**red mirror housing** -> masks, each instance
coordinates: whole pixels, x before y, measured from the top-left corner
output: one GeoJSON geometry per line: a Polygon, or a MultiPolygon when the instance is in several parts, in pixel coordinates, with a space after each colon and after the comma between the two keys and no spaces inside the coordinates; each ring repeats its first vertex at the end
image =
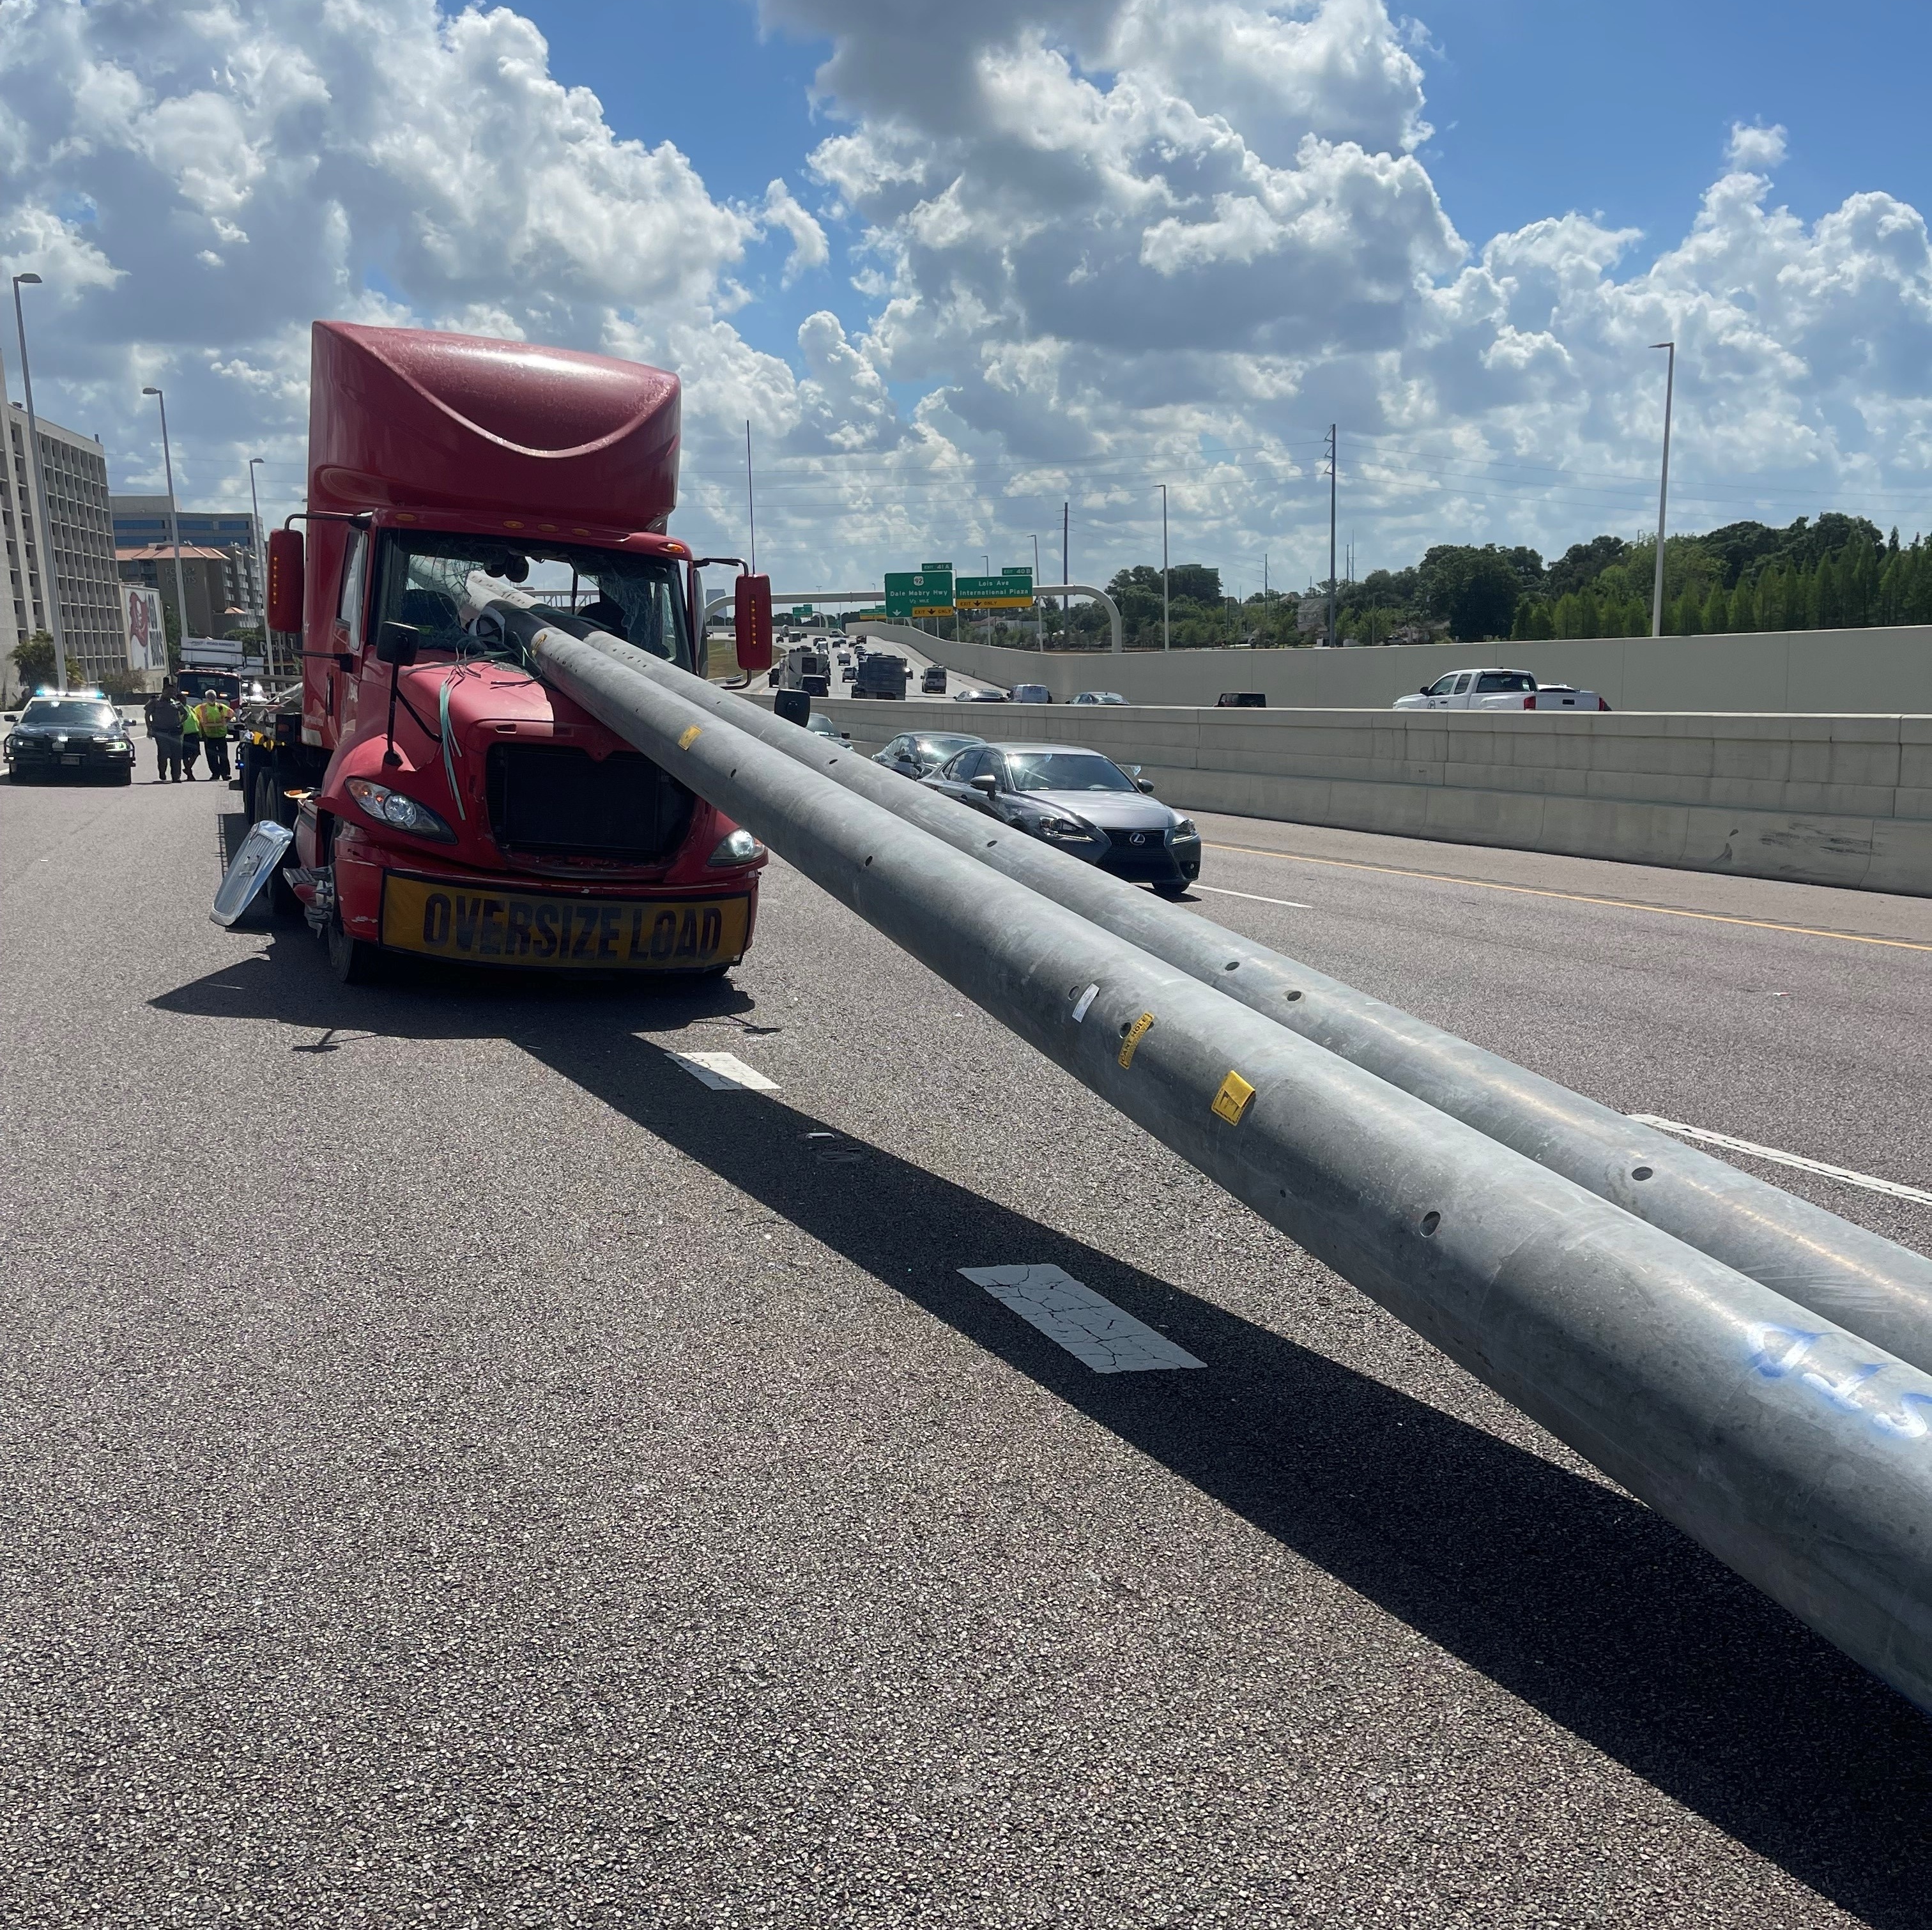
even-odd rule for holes
{"type": "Polygon", "coordinates": [[[303,626],[304,582],[304,542],[301,533],[285,527],[272,531],[268,542],[267,623],[270,631],[299,634],[303,626]]]}
{"type": "Polygon", "coordinates": [[[754,674],[769,671],[773,661],[773,627],[771,585],[769,575],[742,574],[736,579],[735,621],[736,658],[740,672],[754,674]]]}

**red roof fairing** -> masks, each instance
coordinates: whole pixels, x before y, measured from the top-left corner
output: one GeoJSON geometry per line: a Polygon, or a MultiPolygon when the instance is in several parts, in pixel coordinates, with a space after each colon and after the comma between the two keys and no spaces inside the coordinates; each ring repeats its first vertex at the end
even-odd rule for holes
{"type": "Polygon", "coordinates": [[[311,509],[444,509],[643,530],[675,507],[680,422],[679,379],[660,370],[581,352],[438,332],[317,322],[313,330],[310,444],[311,509]]]}

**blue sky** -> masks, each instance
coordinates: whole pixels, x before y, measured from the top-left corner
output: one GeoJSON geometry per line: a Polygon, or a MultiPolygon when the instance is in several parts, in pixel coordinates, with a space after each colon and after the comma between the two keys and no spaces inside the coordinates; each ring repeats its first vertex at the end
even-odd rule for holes
{"type": "Polygon", "coordinates": [[[1638,535],[1653,515],[1663,334],[1680,341],[1675,527],[1843,508],[1932,530],[1932,257],[1922,93],[1932,58],[1932,8],[1444,0],[1413,21],[1380,0],[525,0],[482,13],[422,0],[349,11],[266,0],[201,10],[50,1],[0,14],[0,259],[47,278],[34,311],[36,388],[50,416],[103,434],[118,486],[153,487],[160,455],[143,383],[165,382],[184,495],[208,506],[245,501],[250,454],[284,508],[302,487],[308,323],[319,315],[532,336],[662,362],[684,378],[688,452],[680,527],[709,549],[741,542],[742,424],[752,417],[771,496],[759,545],[786,574],[824,580],[951,554],[1018,561],[1071,500],[1082,568],[1100,573],[1158,551],[1158,483],[1169,484],[1178,552],[1220,563],[1234,581],[1312,575],[1326,556],[1320,431],[1343,425],[1344,520],[1364,567],[1405,563],[1434,541],[1530,542],[1550,555],[1603,529],[1638,535]]]}

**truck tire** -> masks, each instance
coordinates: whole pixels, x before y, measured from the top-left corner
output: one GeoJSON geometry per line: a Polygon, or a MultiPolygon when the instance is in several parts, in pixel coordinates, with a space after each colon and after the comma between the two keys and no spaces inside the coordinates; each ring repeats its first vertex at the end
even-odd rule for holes
{"type": "Polygon", "coordinates": [[[379,947],[370,943],[349,937],[343,927],[339,914],[332,917],[326,928],[326,941],[331,970],[338,983],[353,986],[369,984],[376,977],[380,960],[379,947]]]}

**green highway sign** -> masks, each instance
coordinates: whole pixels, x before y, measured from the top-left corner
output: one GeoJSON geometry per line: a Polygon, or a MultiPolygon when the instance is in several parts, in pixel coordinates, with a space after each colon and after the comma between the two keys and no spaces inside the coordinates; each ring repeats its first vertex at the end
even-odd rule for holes
{"type": "Polygon", "coordinates": [[[953,566],[949,562],[923,563],[920,567],[921,573],[927,575],[940,575],[949,576],[953,574],[953,566]]]}
{"type": "Polygon", "coordinates": [[[953,581],[948,566],[937,571],[887,573],[884,579],[887,621],[909,621],[917,618],[950,615],[953,610],[953,581]]]}
{"type": "Polygon", "coordinates": [[[1030,569],[1010,569],[997,576],[960,578],[955,584],[957,606],[963,609],[1030,608],[1034,601],[1032,574],[1030,569]]]}
{"type": "Polygon", "coordinates": [[[814,613],[814,606],[808,604],[793,606],[791,614],[794,620],[801,621],[812,617],[814,613]]]}

